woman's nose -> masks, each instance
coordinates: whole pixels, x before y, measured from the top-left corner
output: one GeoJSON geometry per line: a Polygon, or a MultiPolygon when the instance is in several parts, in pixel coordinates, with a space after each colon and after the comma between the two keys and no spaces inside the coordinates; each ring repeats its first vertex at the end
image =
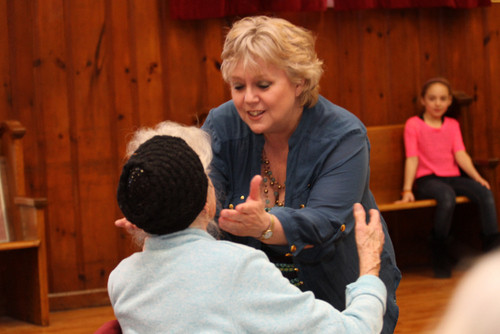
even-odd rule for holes
{"type": "Polygon", "coordinates": [[[258,96],[255,91],[251,88],[247,88],[245,92],[245,102],[248,103],[253,103],[258,102],[258,96]]]}

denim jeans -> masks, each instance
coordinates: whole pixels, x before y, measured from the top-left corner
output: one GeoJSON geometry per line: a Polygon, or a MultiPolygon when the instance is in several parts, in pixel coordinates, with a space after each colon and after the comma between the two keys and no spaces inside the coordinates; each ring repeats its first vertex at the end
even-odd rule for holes
{"type": "Polygon", "coordinates": [[[440,177],[433,175],[428,175],[415,180],[415,195],[417,199],[425,199],[432,198],[437,201],[437,205],[434,217],[434,237],[441,239],[447,238],[450,233],[452,218],[456,203],[455,200],[456,196],[467,196],[471,201],[477,205],[479,210],[481,223],[482,235],[486,236],[498,233],[497,216],[494,199],[491,191],[477,182],[467,177],[440,177]]]}

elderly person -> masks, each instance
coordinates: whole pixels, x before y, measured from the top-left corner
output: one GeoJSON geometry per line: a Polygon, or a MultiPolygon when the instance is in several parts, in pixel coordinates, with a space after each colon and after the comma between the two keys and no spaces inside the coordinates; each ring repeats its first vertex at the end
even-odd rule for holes
{"type": "MultiPolygon", "coordinates": [[[[360,278],[347,286],[347,310],[340,312],[324,301],[315,299],[311,292],[302,292],[288,282],[262,252],[246,246],[227,241],[216,241],[207,231],[215,214],[215,191],[206,173],[211,159],[210,143],[205,132],[193,127],[185,127],[164,121],[156,129],[144,129],[137,132],[129,145],[130,158],[123,168],[117,192],[118,204],[127,219],[136,226],[136,233],[145,234],[144,249],[125,259],[109,274],[108,289],[114,311],[124,333],[195,333],[199,332],[244,333],[379,333],[382,328],[382,319],[386,304],[386,288],[378,276],[384,237],[378,211],[370,211],[371,221],[367,224],[364,210],[360,204],[353,206],[356,225],[356,239],[359,249],[360,278]]],[[[255,200],[259,200],[259,194],[253,194],[255,200]]]]}
{"type": "MultiPolygon", "coordinates": [[[[210,111],[202,129],[211,134],[214,157],[210,175],[223,208],[218,215],[219,226],[233,240],[263,250],[290,281],[304,291],[311,290],[319,298],[342,310],[346,307],[344,287],[359,276],[354,229],[353,204],[360,202],[366,210],[378,209],[369,187],[369,144],[365,126],[354,115],[319,95],[319,81],[322,74],[322,63],[317,57],[311,32],[282,19],[259,16],[244,18],[234,24],[228,33],[223,46],[221,71],[224,79],[230,86],[232,100],[210,111]],[[262,175],[263,186],[251,179],[256,175],[262,175]],[[262,202],[249,195],[261,192],[262,202]]],[[[401,275],[396,265],[394,250],[384,221],[385,240],[380,275],[388,290],[388,301],[383,333],[393,333],[399,314],[395,294],[401,275]]]]}

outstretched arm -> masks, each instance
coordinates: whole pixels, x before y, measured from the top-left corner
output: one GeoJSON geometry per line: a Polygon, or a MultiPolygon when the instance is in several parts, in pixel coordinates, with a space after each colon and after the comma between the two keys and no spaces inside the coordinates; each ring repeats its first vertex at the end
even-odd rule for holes
{"type": "Polygon", "coordinates": [[[479,173],[474,166],[471,158],[465,150],[462,150],[455,153],[455,159],[460,168],[471,178],[487,188],[490,189],[490,185],[479,173]]]}
{"type": "Polygon", "coordinates": [[[367,275],[379,276],[381,261],[381,255],[385,239],[384,233],[382,228],[379,211],[372,209],[369,211],[370,217],[370,222],[366,223],[366,214],[361,204],[356,203],[353,208],[355,223],[355,236],[359,258],[360,272],[360,276],[367,275]]]}

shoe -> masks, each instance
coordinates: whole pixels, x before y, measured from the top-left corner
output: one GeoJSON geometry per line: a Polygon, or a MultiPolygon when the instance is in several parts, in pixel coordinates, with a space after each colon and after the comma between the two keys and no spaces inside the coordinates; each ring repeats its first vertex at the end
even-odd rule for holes
{"type": "Polygon", "coordinates": [[[434,235],[431,239],[432,265],[434,273],[434,277],[439,278],[450,278],[452,274],[452,264],[451,259],[449,255],[449,251],[450,238],[435,238],[434,235]]]}

